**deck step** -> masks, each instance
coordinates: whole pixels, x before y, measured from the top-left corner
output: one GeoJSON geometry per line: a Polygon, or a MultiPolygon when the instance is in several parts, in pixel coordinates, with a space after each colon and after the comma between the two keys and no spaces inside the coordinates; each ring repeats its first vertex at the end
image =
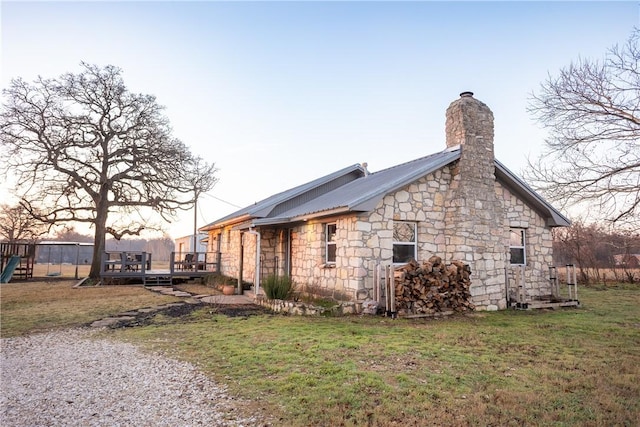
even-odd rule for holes
{"type": "Polygon", "coordinates": [[[145,275],[143,281],[144,279],[144,285],[167,286],[172,286],[172,279],[171,275],[145,275]]]}

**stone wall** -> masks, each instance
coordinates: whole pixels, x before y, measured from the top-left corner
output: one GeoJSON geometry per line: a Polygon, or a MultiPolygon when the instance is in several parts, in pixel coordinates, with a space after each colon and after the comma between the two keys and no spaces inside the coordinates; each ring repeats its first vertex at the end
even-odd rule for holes
{"type": "Polygon", "coordinates": [[[294,315],[315,316],[325,315],[336,316],[346,315],[360,313],[361,309],[357,303],[348,301],[337,303],[331,307],[316,306],[312,304],[303,302],[278,300],[269,300],[265,298],[259,298],[256,302],[260,305],[269,309],[275,312],[294,315]]]}
{"type": "MultiPolygon", "coordinates": [[[[553,265],[553,240],[551,229],[547,227],[545,219],[506,188],[496,183],[496,195],[504,201],[505,211],[504,223],[505,233],[505,247],[509,247],[509,231],[511,227],[525,229],[525,251],[526,255],[525,276],[528,294],[532,296],[547,295],[551,294],[551,287],[549,279],[549,267],[553,265]]],[[[511,283],[515,283],[516,268],[511,266],[508,270],[508,276],[511,283]]]]}
{"type": "Polygon", "coordinates": [[[339,300],[346,298],[355,299],[355,292],[360,286],[364,273],[359,270],[364,260],[356,254],[354,247],[358,247],[361,240],[360,235],[355,227],[356,221],[354,216],[336,218],[329,221],[309,221],[292,229],[291,234],[291,249],[292,253],[291,268],[291,276],[298,286],[339,300]],[[326,263],[325,232],[325,227],[328,222],[335,222],[337,230],[336,259],[335,264],[326,263]]]}
{"type": "MultiPolygon", "coordinates": [[[[453,203],[446,196],[455,190],[455,170],[458,166],[454,164],[443,168],[386,197],[372,213],[358,218],[363,246],[358,242],[358,252],[371,262],[363,261],[362,266],[366,272],[364,287],[371,297],[373,286],[373,270],[377,264],[389,264],[392,260],[393,234],[393,221],[408,221],[417,223],[417,260],[425,260],[436,254],[449,261],[461,260],[472,265],[472,297],[479,310],[493,310],[506,308],[505,269],[508,265],[509,251],[509,232],[511,227],[526,228],[526,260],[525,276],[528,287],[532,288],[530,295],[549,294],[548,267],[552,265],[552,238],[550,229],[545,226],[545,219],[515,196],[499,183],[494,181],[494,191],[499,209],[492,211],[496,225],[492,228],[482,229],[493,243],[490,249],[478,245],[478,238],[472,233],[456,229],[456,224],[449,224],[448,210],[453,203]]],[[[354,243],[339,241],[338,245],[351,245],[354,243]]]]}
{"type": "Polygon", "coordinates": [[[239,230],[234,230],[230,227],[226,227],[221,231],[210,232],[209,246],[208,250],[212,252],[217,252],[218,248],[218,239],[220,239],[220,250],[221,254],[220,261],[220,273],[236,278],[239,271],[241,240],[242,238],[243,260],[243,281],[253,282],[255,278],[256,250],[256,236],[239,230]]]}

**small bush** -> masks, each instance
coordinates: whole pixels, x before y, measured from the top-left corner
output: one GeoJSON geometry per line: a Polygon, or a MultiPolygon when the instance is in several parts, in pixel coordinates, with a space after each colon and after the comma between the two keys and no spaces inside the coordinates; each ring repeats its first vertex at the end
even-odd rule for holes
{"type": "Polygon", "coordinates": [[[268,299],[276,299],[285,300],[291,297],[295,289],[295,284],[289,276],[285,276],[269,275],[264,281],[262,285],[265,293],[268,299]]]}

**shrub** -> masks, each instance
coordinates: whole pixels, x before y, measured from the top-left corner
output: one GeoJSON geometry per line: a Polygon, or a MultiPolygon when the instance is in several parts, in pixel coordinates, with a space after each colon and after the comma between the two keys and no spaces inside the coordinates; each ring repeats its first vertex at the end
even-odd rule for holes
{"type": "Polygon", "coordinates": [[[276,299],[285,300],[291,297],[295,289],[295,284],[289,276],[268,275],[262,285],[264,291],[268,299],[276,299]]]}

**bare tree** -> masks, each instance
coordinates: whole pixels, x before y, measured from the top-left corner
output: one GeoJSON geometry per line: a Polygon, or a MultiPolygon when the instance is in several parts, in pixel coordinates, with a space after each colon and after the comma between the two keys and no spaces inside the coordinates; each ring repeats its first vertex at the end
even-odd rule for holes
{"type": "Polygon", "coordinates": [[[603,61],[581,59],[561,70],[557,77],[550,76],[541,86],[540,92],[531,97],[529,110],[550,133],[545,152],[538,159],[531,161],[525,175],[529,181],[549,198],[566,206],[581,203],[587,206],[596,219],[604,219],[613,223],[634,227],[639,225],[640,199],[640,30],[636,29],[625,45],[611,47],[603,61]]]}
{"type": "Polygon", "coordinates": [[[554,249],[563,254],[568,259],[570,263],[575,263],[579,271],[579,280],[585,284],[589,284],[591,276],[595,276],[595,281],[599,280],[599,271],[595,256],[595,251],[597,244],[598,227],[594,224],[586,225],[580,220],[572,222],[571,226],[558,228],[553,230],[554,238],[554,249]],[[590,274],[591,269],[596,274],[590,274]]]}
{"type": "MultiPolygon", "coordinates": [[[[0,114],[0,146],[5,152],[0,171],[13,176],[17,183],[16,192],[24,204],[35,216],[39,207],[46,213],[38,217],[49,224],[86,223],[94,227],[94,252],[90,274],[94,278],[99,277],[101,256],[105,248],[106,233],[117,239],[127,235],[139,235],[148,225],[150,211],[167,221],[173,220],[178,209],[190,209],[195,199],[193,177],[194,157],[186,145],[172,136],[171,126],[154,96],[132,93],[125,86],[119,68],[110,65],[103,67],[82,63],[83,70],[78,74],[68,73],[53,79],[38,78],[31,85],[18,77],[2,92],[6,99],[0,114]]],[[[206,191],[212,187],[203,187],[199,190],[206,191]]],[[[215,171],[211,165],[208,172],[215,171]]]]}
{"type": "Polygon", "coordinates": [[[55,238],[49,240],[55,241],[66,242],[93,243],[93,237],[89,235],[85,235],[79,232],[72,226],[66,226],[61,230],[57,231],[55,234],[55,238]]]}
{"type": "Polygon", "coordinates": [[[9,242],[28,241],[34,241],[40,236],[48,232],[48,227],[42,222],[35,218],[29,212],[25,207],[21,205],[11,206],[3,203],[0,207],[0,235],[9,242]]]}

